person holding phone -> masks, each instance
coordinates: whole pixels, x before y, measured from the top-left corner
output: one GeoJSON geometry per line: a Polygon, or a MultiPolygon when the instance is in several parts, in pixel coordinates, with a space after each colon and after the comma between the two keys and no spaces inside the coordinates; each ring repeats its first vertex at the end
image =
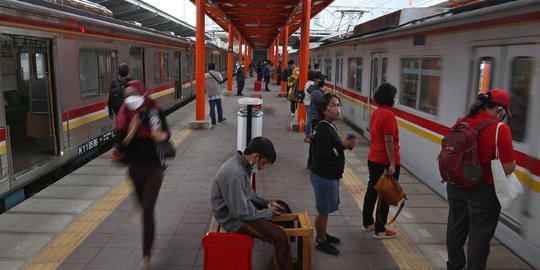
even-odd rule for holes
{"type": "Polygon", "coordinates": [[[363,230],[368,231],[374,230],[374,238],[379,239],[395,238],[398,232],[385,228],[389,211],[389,205],[381,200],[381,205],[373,220],[373,213],[377,200],[378,194],[374,188],[382,174],[386,171],[398,181],[400,170],[400,160],[399,131],[395,115],[392,109],[397,100],[396,96],[397,90],[394,86],[388,83],[383,83],[378,88],[374,96],[375,101],[379,107],[373,113],[371,117],[370,128],[370,137],[371,139],[368,157],[369,181],[367,190],[365,195],[363,209],[363,230]]]}
{"type": "Polygon", "coordinates": [[[220,84],[225,81],[224,80],[219,72],[215,70],[215,64],[211,62],[208,66],[208,73],[205,74],[205,83],[206,93],[208,97],[208,102],[209,102],[211,122],[212,128],[215,127],[217,122],[221,123],[225,123],[227,119],[223,117],[223,112],[221,96],[221,88],[220,84]],[[215,110],[216,106],[217,107],[218,118],[216,123],[216,114],[215,110]]]}
{"type": "Polygon", "coordinates": [[[333,245],[341,242],[340,238],[327,234],[328,215],[338,210],[340,201],[339,194],[339,186],[344,170],[345,161],[344,150],[353,148],[357,141],[351,137],[345,139],[341,139],[334,124],[335,121],[341,119],[341,104],[339,99],[334,93],[327,93],[322,96],[317,107],[320,121],[316,126],[310,152],[312,156],[312,163],[310,167],[310,180],[313,187],[316,203],[316,208],[317,212],[315,218],[316,239],[315,248],[318,250],[328,254],[335,255],[339,255],[339,250],[333,245]]]}
{"type": "Polygon", "coordinates": [[[262,137],[256,137],[249,142],[244,153],[238,152],[224,163],[219,170],[212,185],[211,192],[211,203],[214,217],[224,229],[230,232],[236,232],[248,235],[272,243],[274,247],[273,261],[276,269],[292,270],[293,268],[290,251],[290,244],[288,235],[282,227],[271,222],[272,218],[282,214],[283,208],[276,201],[265,199],[254,192],[250,183],[251,173],[256,172],[263,169],[267,163],[275,163],[276,155],[273,144],[269,139],[262,137]]]}

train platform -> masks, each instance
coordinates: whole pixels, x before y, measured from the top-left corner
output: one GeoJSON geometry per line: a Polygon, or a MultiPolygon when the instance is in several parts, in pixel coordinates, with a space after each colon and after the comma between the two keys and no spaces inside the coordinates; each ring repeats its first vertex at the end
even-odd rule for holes
{"type": "MultiPolygon", "coordinates": [[[[126,168],[111,163],[109,151],[0,216],[0,269],[139,269],[141,261],[141,212],[137,206],[131,185],[126,176],[126,168]]],[[[363,198],[368,178],[367,157],[369,142],[359,136],[358,145],[351,151],[346,151],[346,168],[340,187],[341,209],[330,216],[328,232],[341,238],[343,242],[335,246],[341,251],[339,256],[328,255],[313,249],[313,269],[445,269],[446,254],[445,237],[448,206],[445,200],[431,190],[404,168],[399,180],[409,198],[396,224],[389,226],[400,234],[396,239],[374,240],[372,233],[361,230],[363,198]]],[[[227,122],[207,130],[191,130],[187,128],[189,121],[195,119],[195,101],[167,116],[178,152],[166,171],[155,210],[156,232],[151,269],[202,269],[204,252],[201,247],[201,239],[209,229],[212,218],[210,200],[210,189],[215,174],[224,161],[235,154],[236,148],[238,100],[238,96],[223,96],[223,106],[227,122]]],[[[308,149],[303,133],[291,132],[291,119],[288,100],[276,97],[280,86],[270,85],[271,92],[255,92],[263,97],[263,135],[274,142],[277,154],[276,162],[267,166],[257,174],[257,192],[266,198],[286,200],[293,212],[308,211],[313,225],[315,201],[306,166],[308,149]]],[[[488,262],[488,269],[532,269],[494,238],[488,262]]],[[[272,246],[256,239],[253,251],[253,269],[271,269],[272,246]]],[[[356,132],[342,121],[336,125],[342,135],[356,132]]],[[[247,78],[245,96],[253,94],[253,78],[247,78]]]]}

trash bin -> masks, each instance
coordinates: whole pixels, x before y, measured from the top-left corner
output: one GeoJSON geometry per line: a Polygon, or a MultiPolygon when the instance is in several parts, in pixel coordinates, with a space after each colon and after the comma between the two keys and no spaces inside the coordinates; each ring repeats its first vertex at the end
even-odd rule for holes
{"type": "Polygon", "coordinates": [[[237,114],[238,115],[237,138],[237,150],[243,152],[246,147],[248,142],[253,138],[257,137],[262,136],[263,113],[261,110],[253,109],[254,105],[258,105],[262,104],[262,99],[256,98],[243,98],[238,101],[241,105],[246,105],[246,107],[239,110],[237,114]],[[251,117],[248,117],[248,111],[251,111],[251,117]],[[252,127],[248,130],[248,126],[252,127]]]}

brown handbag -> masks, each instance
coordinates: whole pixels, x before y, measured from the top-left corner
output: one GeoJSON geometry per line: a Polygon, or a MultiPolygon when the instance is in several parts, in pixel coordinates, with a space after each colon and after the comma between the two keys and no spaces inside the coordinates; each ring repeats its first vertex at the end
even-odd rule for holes
{"type": "Polygon", "coordinates": [[[378,180],[374,188],[378,192],[377,211],[378,214],[381,202],[380,201],[381,199],[386,203],[390,205],[396,206],[400,203],[398,211],[391,221],[386,224],[387,225],[392,224],[400,213],[404,205],[407,198],[402,188],[392,175],[388,174],[386,169],[378,180]]]}

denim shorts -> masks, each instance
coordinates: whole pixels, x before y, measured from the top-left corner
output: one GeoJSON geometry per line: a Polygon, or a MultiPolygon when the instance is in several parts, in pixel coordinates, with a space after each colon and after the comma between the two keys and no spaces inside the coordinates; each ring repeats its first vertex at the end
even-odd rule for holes
{"type": "Polygon", "coordinates": [[[310,177],[311,183],[313,187],[316,203],[316,209],[319,214],[329,214],[338,210],[340,202],[339,192],[340,179],[331,179],[322,177],[316,174],[310,170],[310,177]]]}

